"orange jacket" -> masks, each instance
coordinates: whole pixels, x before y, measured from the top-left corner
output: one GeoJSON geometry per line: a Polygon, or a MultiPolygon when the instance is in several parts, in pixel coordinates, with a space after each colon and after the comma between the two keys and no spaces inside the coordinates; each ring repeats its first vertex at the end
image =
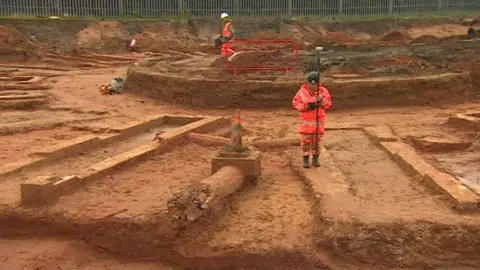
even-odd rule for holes
{"type": "Polygon", "coordinates": [[[318,111],[319,128],[318,129],[319,133],[324,134],[325,111],[332,106],[331,97],[329,91],[321,84],[319,84],[319,90],[313,94],[310,94],[308,87],[306,83],[304,83],[297,92],[294,98],[292,104],[294,109],[300,112],[300,117],[301,123],[298,129],[298,133],[316,133],[316,109],[311,110],[307,112],[307,106],[309,102],[316,102],[317,95],[321,95],[322,97],[318,111]]]}

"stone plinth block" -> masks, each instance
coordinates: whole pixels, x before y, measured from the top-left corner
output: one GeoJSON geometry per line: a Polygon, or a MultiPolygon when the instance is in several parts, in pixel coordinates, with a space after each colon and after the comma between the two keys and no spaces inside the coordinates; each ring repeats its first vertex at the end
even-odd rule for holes
{"type": "Polygon", "coordinates": [[[21,191],[21,198],[23,202],[27,204],[38,203],[43,203],[47,202],[52,199],[53,193],[53,182],[51,179],[44,177],[38,177],[38,178],[27,182],[20,185],[21,191]]]}

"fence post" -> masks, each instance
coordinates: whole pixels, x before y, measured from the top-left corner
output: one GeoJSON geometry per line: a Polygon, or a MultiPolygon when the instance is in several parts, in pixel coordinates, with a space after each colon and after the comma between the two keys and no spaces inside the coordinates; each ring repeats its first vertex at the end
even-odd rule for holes
{"type": "Polygon", "coordinates": [[[339,0],[339,15],[342,15],[343,13],[343,0],[339,0]]]}
{"type": "Polygon", "coordinates": [[[237,16],[241,16],[240,13],[240,2],[239,0],[235,0],[235,15],[237,16]]]}
{"type": "Polygon", "coordinates": [[[124,14],[124,1],[122,0],[118,0],[118,8],[119,16],[123,16],[124,14]]]}
{"type": "Polygon", "coordinates": [[[442,9],[442,0],[437,0],[437,5],[438,11],[441,11],[442,9]]]}
{"type": "Polygon", "coordinates": [[[55,11],[57,16],[61,16],[60,4],[60,0],[55,0],[54,5],[55,3],[55,11]]]}
{"type": "Polygon", "coordinates": [[[293,0],[288,0],[288,15],[291,19],[293,16],[293,0]]]}
{"type": "Polygon", "coordinates": [[[183,16],[184,14],[183,0],[177,0],[178,6],[178,16],[183,16]]]}
{"type": "Polygon", "coordinates": [[[389,15],[393,15],[393,6],[394,0],[389,0],[389,15]]]}

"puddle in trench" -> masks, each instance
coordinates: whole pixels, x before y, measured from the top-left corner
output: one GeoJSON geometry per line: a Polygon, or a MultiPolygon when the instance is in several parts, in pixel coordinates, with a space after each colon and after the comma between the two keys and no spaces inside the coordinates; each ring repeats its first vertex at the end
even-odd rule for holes
{"type": "Polygon", "coordinates": [[[461,153],[453,155],[452,154],[436,155],[435,158],[440,165],[448,172],[453,175],[457,177],[464,185],[468,187],[476,193],[480,195],[480,153],[461,153]]]}

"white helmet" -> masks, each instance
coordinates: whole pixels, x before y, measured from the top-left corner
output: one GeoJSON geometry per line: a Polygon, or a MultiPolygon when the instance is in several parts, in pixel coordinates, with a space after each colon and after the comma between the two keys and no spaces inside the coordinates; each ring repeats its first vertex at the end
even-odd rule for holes
{"type": "Polygon", "coordinates": [[[228,14],[224,12],[224,13],[221,14],[221,19],[223,19],[230,16],[228,14]]]}

